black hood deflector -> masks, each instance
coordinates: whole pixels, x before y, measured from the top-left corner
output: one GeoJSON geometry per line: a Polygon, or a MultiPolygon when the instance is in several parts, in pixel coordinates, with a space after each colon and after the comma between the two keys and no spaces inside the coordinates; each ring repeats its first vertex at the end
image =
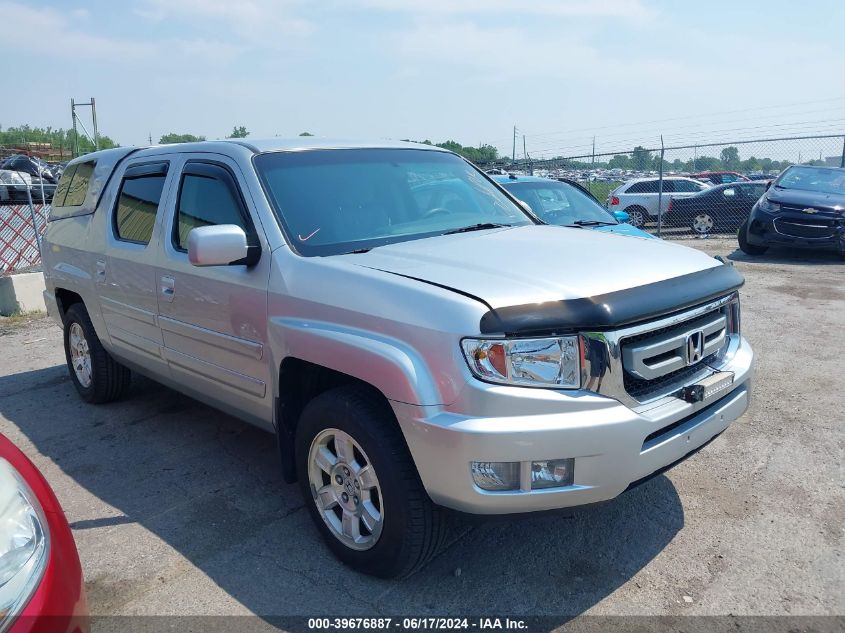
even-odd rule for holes
{"type": "Polygon", "coordinates": [[[480,330],[482,334],[514,334],[518,335],[564,333],[576,331],[612,329],[670,314],[723,296],[743,286],[744,278],[732,265],[721,265],[712,268],[654,283],[612,292],[592,297],[512,306],[489,310],[480,320],[480,330]]]}

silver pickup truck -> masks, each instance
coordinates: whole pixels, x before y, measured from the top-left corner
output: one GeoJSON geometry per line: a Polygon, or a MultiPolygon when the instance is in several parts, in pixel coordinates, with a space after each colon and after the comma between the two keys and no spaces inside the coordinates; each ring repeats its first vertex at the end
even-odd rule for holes
{"type": "Polygon", "coordinates": [[[726,429],[748,407],[753,354],[740,332],[739,275],[733,267],[682,245],[545,224],[462,157],[434,147],[407,143],[351,144],[300,139],[294,142],[237,140],[102,151],[72,160],[60,181],[43,246],[48,311],[62,325],[69,373],[82,399],[96,404],[125,395],[132,371],[141,373],[268,430],[275,438],[285,481],[298,482],[316,525],[335,555],[358,570],[385,577],[408,575],[438,551],[445,537],[444,508],[475,514],[525,513],[605,501],[685,458],[726,429]]]}

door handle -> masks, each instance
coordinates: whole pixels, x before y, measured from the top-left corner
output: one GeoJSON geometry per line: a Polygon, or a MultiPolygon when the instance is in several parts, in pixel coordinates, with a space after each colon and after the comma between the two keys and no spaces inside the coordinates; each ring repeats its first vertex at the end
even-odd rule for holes
{"type": "Polygon", "coordinates": [[[175,294],[175,278],[168,276],[162,276],[160,280],[160,292],[161,298],[168,302],[172,302],[175,294]]]}
{"type": "Polygon", "coordinates": [[[103,260],[98,260],[96,263],[96,279],[97,283],[104,283],[106,279],[106,262],[103,260]]]}

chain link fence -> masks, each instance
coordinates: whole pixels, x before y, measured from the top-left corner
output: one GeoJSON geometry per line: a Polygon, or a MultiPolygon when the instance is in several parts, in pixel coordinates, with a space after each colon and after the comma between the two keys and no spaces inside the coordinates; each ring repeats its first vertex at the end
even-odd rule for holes
{"type": "Polygon", "coordinates": [[[636,147],[629,151],[606,152],[541,160],[500,161],[478,165],[489,172],[529,174],[577,182],[592,193],[600,203],[612,211],[628,213],[630,223],[665,238],[683,238],[733,234],[748,216],[753,205],[765,191],[767,184],[789,165],[798,164],[838,167],[845,167],[845,135],[794,137],[660,147],[636,147]]]}
{"type": "MultiPolygon", "coordinates": [[[[636,147],[629,151],[609,152],[532,161],[481,163],[480,167],[489,171],[520,173],[574,181],[586,188],[608,210],[628,213],[629,222],[664,238],[675,239],[734,234],[772,179],[788,166],[794,164],[845,167],[845,135],[782,138],[660,147],[636,147]]],[[[44,230],[55,183],[45,190],[43,181],[8,170],[0,170],[0,275],[40,265],[40,236],[44,230]]]]}

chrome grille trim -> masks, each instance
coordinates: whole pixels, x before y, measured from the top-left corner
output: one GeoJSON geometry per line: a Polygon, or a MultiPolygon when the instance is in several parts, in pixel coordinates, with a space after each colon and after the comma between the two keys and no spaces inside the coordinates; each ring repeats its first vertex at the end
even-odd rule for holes
{"type": "Polygon", "coordinates": [[[736,292],[721,298],[682,312],[648,322],[611,331],[581,333],[582,365],[582,386],[586,389],[615,399],[635,410],[641,410],[644,406],[676,393],[683,386],[694,383],[708,376],[728,364],[740,345],[738,304],[731,303],[738,297],[736,292]],[[704,358],[704,362],[681,371],[678,381],[668,381],[646,395],[632,396],[625,387],[625,366],[623,362],[623,345],[626,339],[681,325],[692,320],[699,319],[717,311],[726,324],[719,349],[704,358]],[[732,312],[733,305],[737,305],[736,312],[732,312]]]}
{"type": "Polygon", "coordinates": [[[727,318],[718,311],[683,323],[665,332],[634,342],[622,341],[622,359],[625,370],[638,378],[649,381],[655,380],[689,366],[686,354],[687,339],[700,332],[703,336],[702,352],[695,362],[700,361],[719,350],[725,343],[727,318]]]}

